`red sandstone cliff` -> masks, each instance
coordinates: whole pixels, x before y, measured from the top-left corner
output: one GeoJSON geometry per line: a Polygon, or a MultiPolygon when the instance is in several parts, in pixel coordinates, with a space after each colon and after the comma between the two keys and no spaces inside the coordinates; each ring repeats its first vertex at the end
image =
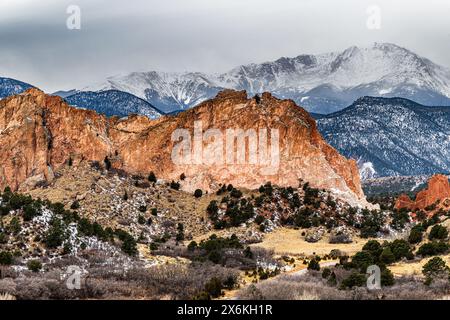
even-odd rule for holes
{"type": "Polygon", "coordinates": [[[447,176],[438,174],[429,179],[427,189],[420,191],[416,196],[416,200],[411,200],[408,195],[402,194],[397,200],[395,206],[396,209],[407,208],[405,209],[412,210],[419,209],[421,210],[434,204],[436,204],[438,208],[440,204],[445,204],[449,202],[445,200],[450,198],[450,186],[447,176]]]}
{"type": "MultiPolygon", "coordinates": [[[[0,187],[10,186],[14,189],[32,188],[39,180],[53,180],[53,171],[71,158],[75,166],[79,161],[90,160],[103,161],[107,156],[114,167],[133,173],[146,174],[152,170],[161,178],[177,180],[182,172],[188,177],[181,186],[188,191],[196,188],[213,189],[220,183],[230,183],[240,187],[255,188],[268,181],[281,186],[298,185],[299,178],[309,182],[313,186],[331,190],[350,203],[367,205],[361,188],[359,174],[355,161],[346,159],[324,141],[317,129],[314,119],[303,109],[290,100],[279,100],[266,93],[259,99],[247,99],[246,93],[227,90],[220,93],[214,98],[176,116],[166,117],[153,121],[141,116],[131,116],[124,119],[108,118],[91,111],[70,107],[59,97],[46,95],[37,89],[31,89],[21,94],[0,101],[0,187]],[[202,123],[202,134],[208,129],[216,128],[216,134],[225,133],[228,128],[252,129],[258,132],[268,128],[268,147],[272,146],[270,132],[275,129],[279,132],[279,166],[270,170],[260,163],[216,164],[175,164],[172,157],[172,151],[177,142],[171,138],[176,129],[185,129],[192,134],[195,123],[202,123]]],[[[211,154],[226,153],[219,144],[203,157],[208,159],[211,154]]],[[[211,140],[203,142],[202,146],[206,151],[217,136],[211,140]]],[[[250,148],[245,148],[245,159],[249,158],[250,148]]],[[[232,147],[235,152],[243,145],[238,143],[232,147]]]]}

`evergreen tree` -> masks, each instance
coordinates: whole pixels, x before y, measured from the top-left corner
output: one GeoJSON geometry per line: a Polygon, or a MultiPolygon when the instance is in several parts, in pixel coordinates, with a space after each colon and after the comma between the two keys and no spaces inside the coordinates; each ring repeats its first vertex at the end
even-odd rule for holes
{"type": "Polygon", "coordinates": [[[149,174],[148,179],[149,182],[153,182],[156,183],[157,181],[156,175],[155,175],[153,171],[152,170],[149,174]]]}

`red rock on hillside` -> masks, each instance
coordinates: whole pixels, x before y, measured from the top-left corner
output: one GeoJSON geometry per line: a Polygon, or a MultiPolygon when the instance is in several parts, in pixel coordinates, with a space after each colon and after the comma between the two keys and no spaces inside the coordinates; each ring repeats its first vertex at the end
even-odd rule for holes
{"type": "MultiPolygon", "coordinates": [[[[113,167],[135,174],[146,174],[153,170],[160,179],[177,180],[183,172],[187,178],[180,183],[183,189],[191,191],[195,189],[214,190],[221,183],[230,183],[238,187],[255,188],[268,181],[281,186],[297,186],[299,179],[309,181],[312,186],[333,191],[337,196],[353,205],[368,205],[361,188],[359,174],[355,161],[346,159],[324,141],[317,129],[314,119],[303,109],[290,100],[279,100],[265,92],[260,99],[248,99],[245,91],[240,92],[229,90],[223,91],[214,98],[176,116],[168,116],[155,120],[136,115],[121,119],[116,117],[108,118],[89,110],[83,110],[68,106],[61,98],[47,95],[36,89],[31,89],[23,93],[0,101],[0,189],[8,185],[15,189],[29,189],[43,181],[52,181],[54,170],[71,160],[75,166],[81,161],[94,160],[102,163],[107,156],[113,167]],[[270,133],[277,131],[279,144],[272,158],[278,158],[274,166],[267,167],[267,162],[250,162],[250,147],[244,142],[253,139],[258,143],[263,141],[260,134],[267,130],[267,151],[277,144],[270,133]],[[240,161],[207,163],[217,155],[227,157],[228,150],[224,144],[214,144],[218,138],[225,137],[229,128],[238,128],[246,132],[253,129],[255,134],[231,144],[232,159],[239,148],[243,153],[240,161]],[[185,153],[192,153],[190,162],[174,161],[173,152],[177,148],[185,153]],[[188,141],[190,136],[194,137],[184,150],[178,140],[188,141]],[[199,143],[195,138],[195,133],[204,138],[199,143]],[[199,155],[195,150],[200,146],[201,161],[197,161],[199,155]]],[[[267,154],[258,150],[257,157],[267,154]]]]}
{"type": "Polygon", "coordinates": [[[415,200],[410,199],[408,195],[403,194],[398,198],[396,202],[395,207],[397,209],[405,208],[409,210],[413,210],[417,209],[422,210],[434,204],[436,204],[438,208],[440,204],[448,203],[446,199],[450,198],[450,185],[447,176],[438,174],[429,179],[427,189],[420,191],[416,196],[415,200]]]}

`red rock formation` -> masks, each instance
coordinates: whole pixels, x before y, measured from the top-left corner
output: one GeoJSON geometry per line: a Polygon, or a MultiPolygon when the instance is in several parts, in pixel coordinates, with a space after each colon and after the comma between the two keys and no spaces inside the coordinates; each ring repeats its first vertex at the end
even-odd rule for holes
{"type": "Polygon", "coordinates": [[[406,194],[402,194],[397,200],[395,206],[396,209],[407,208],[405,209],[412,210],[418,209],[422,210],[434,204],[444,203],[447,198],[450,198],[450,185],[448,179],[445,175],[437,174],[429,179],[427,189],[420,191],[416,196],[416,200],[411,200],[406,194]]]}
{"type": "MultiPolygon", "coordinates": [[[[359,174],[355,161],[346,159],[324,141],[317,129],[314,119],[303,109],[290,100],[279,100],[265,92],[260,99],[247,99],[246,92],[227,90],[220,93],[214,98],[176,116],[163,117],[157,120],[150,120],[142,116],[131,116],[124,119],[108,118],[91,111],[70,107],[59,97],[46,95],[37,89],[30,89],[24,93],[0,101],[0,187],[10,186],[14,189],[30,189],[38,182],[52,180],[54,170],[66,163],[70,157],[74,165],[84,160],[93,160],[103,162],[106,156],[112,163],[113,167],[132,173],[146,174],[153,170],[159,178],[178,180],[181,173],[187,176],[181,187],[190,191],[196,188],[215,189],[219,183],[231,183],[239,187],[256,188],[268,181],[281,186],[297,186],[300,178],[310,182],[311,186],[332,190],[340,197],[354,204],[368,205],[361,188],[359,174]],[[172,154],[175,145],[180,144],[171,137],[176,129],[186,129],[191,135],[197,122],[201,121],[203,134],[207,129],[215,128],[225,135],[227,129],[239,128],[245,130],[253,129],[258,133],[268,128],[268,148],[272,146],[270,134],[275,128],[279,133],[279,166],[269,172],[264,164],[249,162],[250,150],[248,146],[244,149],[246,158],[242,164],[173,163],[172,154]]],[[[219,148],[213,149],[212,154],[220,150],[223,156],[226,152],[219,143],[219,148]]],[[[211,141],[202,141],[203,150],[212,145],[211,141]]],[[[233,144],[232,150],[237,151],[243,144],[233,144]]],[[[212,153],[203,152],[204,158],[209,159],[212,153]]]]}

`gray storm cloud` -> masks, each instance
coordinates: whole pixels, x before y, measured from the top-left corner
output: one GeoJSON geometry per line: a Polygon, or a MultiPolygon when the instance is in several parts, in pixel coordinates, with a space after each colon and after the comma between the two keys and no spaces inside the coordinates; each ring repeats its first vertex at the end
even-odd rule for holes
{"type": "Polygon", "coordinates": [[[49,92],[83,86],[103,79],[108,76],[136,71],[189,71],[222,72],[241,64],[273,60],[283,56],[294,56],[304,53],[317,53],[342,50],[352,45],[364,46],[376,42],[391,42],[405,47],[442,65],[450,67],[450,0],[411,1],[319,0],[146,0],[121,1],[117,0],[70,0],[0,0],[0,76],[12,77],[35,85],[49,92]],[[81,10],[81,30],[68,30],[66,26],[67,15],[66,10],[69,5],[78,5],[81,10]],[[370,5],[377,5],[381,11],[381,29],[369,30],[366,24],[368,17],[366,10],[370,5]]]}

